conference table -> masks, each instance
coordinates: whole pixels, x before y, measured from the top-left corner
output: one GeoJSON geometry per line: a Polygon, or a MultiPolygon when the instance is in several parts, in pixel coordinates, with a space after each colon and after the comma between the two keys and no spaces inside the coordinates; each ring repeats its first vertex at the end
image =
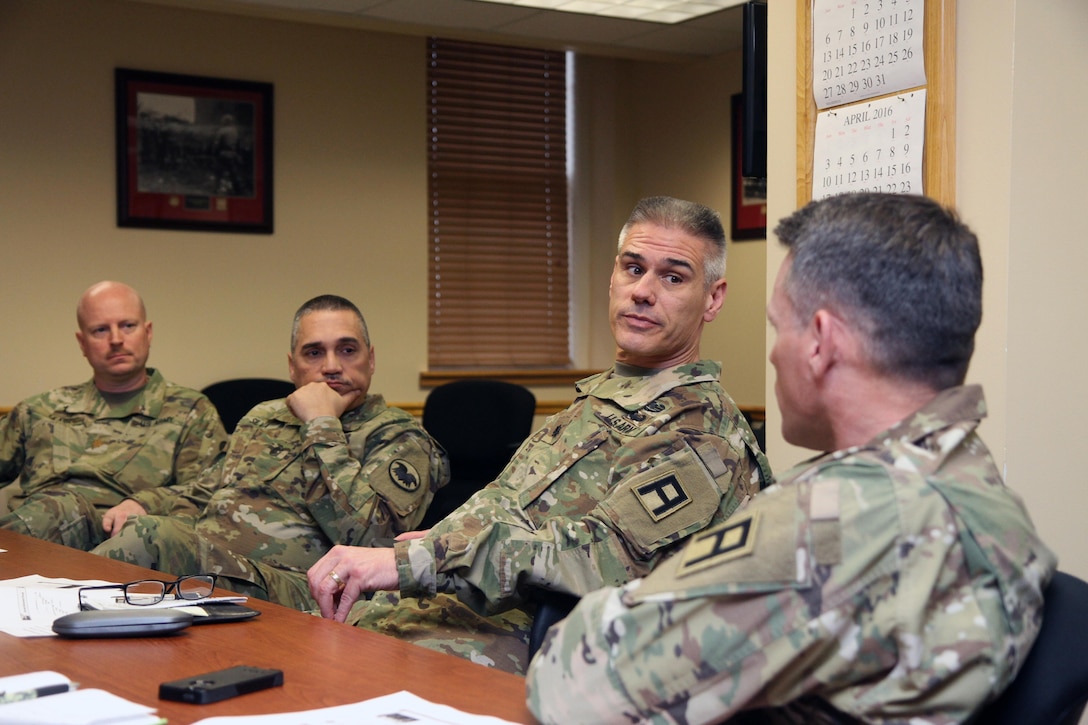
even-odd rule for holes
{"type": "MultiPolygon", "coordinates": [[[[245,604],[262,614],[246,621],[191,626],[170,636],[106,639],[21,638],[0,632],[0,677],[49,669],[62,673],[84,688],[95,687],[153,708],[172,725],[186,725],[208,717],[283,713],[349,704],[405,690],[426,700],[477,715],[490,715],[521,724],[535,722],[525,705],[525,679],[400,640],[251,598],[245,604]],[[283,670],[284,685],[203,706],[158,699],[158,684],[241,664],[283,670]]],[[[102,580],[121,583],[146,578],[173,579],[161,573],[6,531],[0,533],[0,581],[30,575],[81,580],[102,580]]]]}

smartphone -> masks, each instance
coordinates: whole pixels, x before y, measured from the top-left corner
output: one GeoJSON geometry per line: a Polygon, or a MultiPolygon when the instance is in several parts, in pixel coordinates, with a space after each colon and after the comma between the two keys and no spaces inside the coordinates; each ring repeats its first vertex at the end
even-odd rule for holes
{"type": "Polygon", "coordinates": [[[247,666],[238,666],[160,684],[159,691],[159,699],[178,701],[196,704],[206,704],[269,688],[283,685],[283,671],[276,669],[270,669],[247,666]]]}

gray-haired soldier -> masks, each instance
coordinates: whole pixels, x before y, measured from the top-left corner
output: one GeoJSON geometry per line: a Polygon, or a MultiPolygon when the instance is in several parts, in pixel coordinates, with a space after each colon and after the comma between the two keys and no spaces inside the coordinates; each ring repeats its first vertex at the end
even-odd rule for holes
{"type": "Polygon", "coordinates": [[[981,315],[982,268],[976,237],[951,213],[924,197],[859,193],[814,202],[781,222],[776,233],[788,249],[767,312],[778,337],[769,358],[777,370],[776,390],[786,441],[828,453],[797,467],[719,527],[695,536],[685,549],[642,580],[589,595],[550,634],[528,673],[529,706],[543,722],[752,722],[839,723],[843,722],[960,723],[1007,686],[1024,660],[1041,625],[1042,591],[1055,569],[1055,556],[1041,543],[1018,496],[1008,489],[975,429],[986,412],[980,387],[963,385],[981,315]]]}
{"type": "Polygon", "coordinates": [[[642,199],[621,232],[610,287],[609,317],[618,352],[613,368],[579,382],[574,403],[550,419],[524,443],[498,478],[422,537],[399,541],[392,550],[336,547],[309,571],[310,586],[324,614],[514,672],[525,672],[533,588],[580,594],[645,575],[688,536],[725,519],[745,499],[771,480],[770,469],[744,418],[720,384],[721,365],[699,358],[702,328],[719,314],[725,292],[725,237],[718,214],[702,205],[665,197],[642,199]],[[349,612],[361,591],[387,590],[349,612]]]}
{"type": "Polygon", "coordinates": [[[142,298],[132,287],[118,282],[104,281],[91,286],[81,295],[77,308],[77,341],[93,372],[92,381],[66,386],[28,398],[0,420],[0,483],[6,503],[0,503],[0,527],[87,551],[108,537],[120,524],[110,512],[127,497],[142,510],[153,510],[173,486],[196,478],[225,448],[227,436],[214,405],[201,393],[166,381],[158,370],[147,367],[153,329],[142,298]]]}
{"type": "Polygon", "coordinates": [[[119,534],[93,552],[177,575],[211,573],[227,578],[226,588],[300,609],[314,608],[305,577],[307,569],[335,544],[366,545],[418,527],[435,491],[449,480],[448,462],[443,451],[407,412],[386,405],[381,396],[368,393],[376,362],[364,319],[355,305],[342,297],[324,294],[301,306],[294,319],[288,365],[296,390],[285,399],[260,404],[243,417],[232,436],[225,459],[178,496],[170,516],[139,516],[129,521],[119,534]]]}

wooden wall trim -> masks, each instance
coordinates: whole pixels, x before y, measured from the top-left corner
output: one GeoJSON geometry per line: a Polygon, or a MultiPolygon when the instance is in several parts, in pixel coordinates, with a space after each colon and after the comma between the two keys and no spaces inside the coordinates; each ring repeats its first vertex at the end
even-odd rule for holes
{"type": "MultiPolygon", "coordinates": [[[[549,416],[562,411],[568,407],[571,401],[558,400],[544,401],[537,400],[535,415],[540,416],[549,416]]],[[[389,405],[402,409],[418,418],[422,417],[424,402],[410,402],[406,403],[400,402],[393,403],[389,405]]],[[[746,414],[754,421],[766,421],[765,407],[760,406],[738,406],[742,412],[746,414]]]]}
{"type": "MultiPolygon", "coordinates": [[[[956,113],[955,94],[956,51],[956,0],[926,0],[923,24],[923,51],[925,58],[926,88],[926,127],[923,158],[923,183],[925,195],[949,207],[955,204],[956,113]]],[[[798,207],[804,206],[811,198],[817,108],[812,94],[813,76],[812,13],[811,0],[797,0],[796,15],[797,81],[797,183],[796,190],[798,207]]]]}
{"type": "Polygon", "coordinates": [[[602,371],[598,369],[497,369],[493,370],[471,370],[425,371],[420,373],[420,386],[425,389],[431,388],[457,380],[470,379],[484,379],[501,380],[528,386],[569,386],[586,377],[602,371]]]}

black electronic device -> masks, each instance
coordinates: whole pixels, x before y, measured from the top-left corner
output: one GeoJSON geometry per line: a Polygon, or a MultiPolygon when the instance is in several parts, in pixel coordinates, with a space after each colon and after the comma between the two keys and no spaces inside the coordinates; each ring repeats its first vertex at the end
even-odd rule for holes
{"type": "Polygon", "coordinates": [[[61,636],[71,638],[145,637],[172,634],[191,625],[194,617],[190,614],[172,609],[137,609],[129,608],[116,610],[95,610],[83,611],[62,616],[53,621],[52,630],[61,636]]]}
{"type": "Polygon", "coordinates": [[[245,666],[233,667],[160,684],[159,691],[159,699],[198,704],[209,704],[233,697],[283,685],[283,674],[282,670],[245,666]]]}
{"type": "Polygon", "coordinates": [[[743,8],[742,72],[743,106],[742,135],[742,155],[741,172],[744,177],[763,178],[767,177],[767,62],[768,10],[765,0],[750,0],[743,8]]]}
{"type": "Polygon", "coordinates": [[[185,607],[186,610],[198,609],[203,610],[204,614],[193,614],[193,625],[200,625],[204,624],[243,621],[260,615],[259,611],[240,604],[227,602],[216,602],[185,607]]]}

